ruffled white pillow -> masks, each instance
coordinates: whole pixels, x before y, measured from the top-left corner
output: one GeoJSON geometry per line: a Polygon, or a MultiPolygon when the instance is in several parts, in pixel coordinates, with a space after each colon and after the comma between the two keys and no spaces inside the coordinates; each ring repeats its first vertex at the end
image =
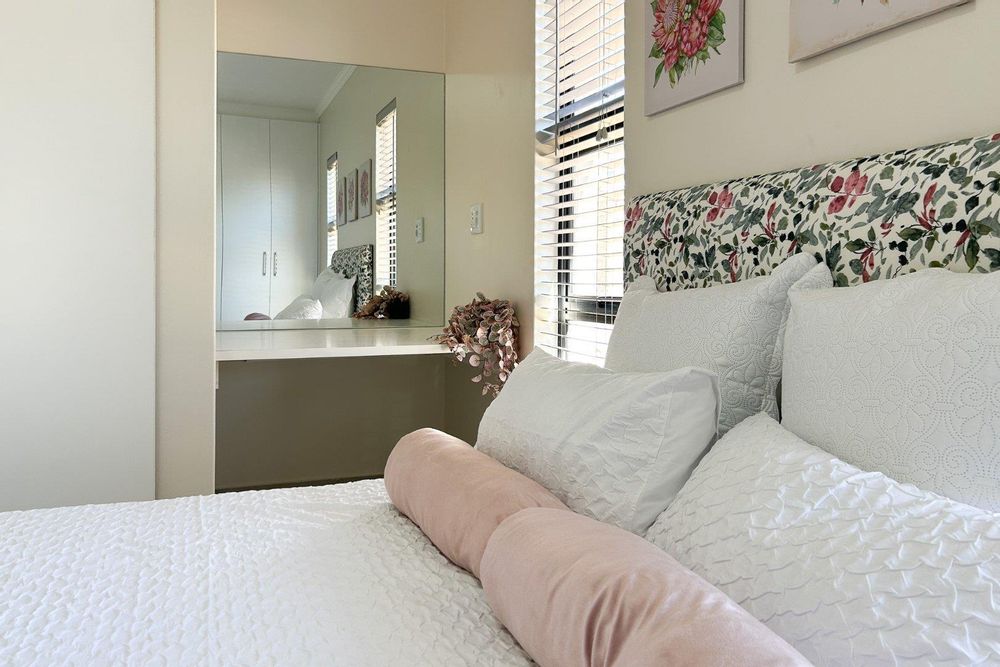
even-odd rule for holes
{"type": "Polygon", "coordinates": [[[863,472],[795,436],[765,414],[745,420],[713,446],[668,509],[655,522],[645,537],[726,593],[817,665],[1000,664],[1000,516],[897,482],[878,472],[863,472]]]}

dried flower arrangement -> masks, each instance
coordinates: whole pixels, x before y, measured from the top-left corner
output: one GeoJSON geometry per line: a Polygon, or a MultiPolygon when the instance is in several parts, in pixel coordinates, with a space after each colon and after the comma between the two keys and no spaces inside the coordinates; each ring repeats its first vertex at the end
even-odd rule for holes
{"type": "Polygon", "coordinates": [[[410,315],[410,306],[408,294],[397,290],[390,286],[385,286],[379,293],[375,295],[365,304],[358,309],[352,316],[357,319],[407,319],[410,315]]]}
{"type": "Polygon", "coordinates": [[[489,300],[482,293],[478,293],[472,303],[454,308],[443,334],[432,335],[431,340],[447,345],[454,354],[458,363],[467,362],[472,368],[481,368],[480,374],[472,378],[473,383],[483,383],[482,395],[492,392],[496,397],[518,362],[517,339],[519,324],[512,304],[506,299],[489,300]]]}

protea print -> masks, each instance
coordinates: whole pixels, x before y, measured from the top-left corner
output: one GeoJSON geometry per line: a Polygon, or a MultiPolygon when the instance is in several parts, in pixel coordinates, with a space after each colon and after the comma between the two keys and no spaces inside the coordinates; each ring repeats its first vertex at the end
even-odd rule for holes
{"type": "Polygon", "coordinates": [[[676,86],[682,76],[696,71],[698,64],[708,61],[713,53],[719,54],[719,48],[726,40],[724,31],[726,18],[721,8],[722,0],[652,0],[651,7],[654,15],[653,44],[649,57],[659,61],[655,72],[654,87],[658,84],[665,71],[671,87],[676,86]]]}

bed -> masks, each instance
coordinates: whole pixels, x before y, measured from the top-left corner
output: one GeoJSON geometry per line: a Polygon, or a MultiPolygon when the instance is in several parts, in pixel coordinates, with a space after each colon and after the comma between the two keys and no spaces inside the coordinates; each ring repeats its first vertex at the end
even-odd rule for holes
{"type": "MultiPolygon", "coordinates": [[[[532,661],[492,613],[477,579],[446,560],[420,530],[389,503],[382,480],[332,486],[0,514],[0,664],[171,664],[524,665],[532,661]]],[[[933,265],[983,273],[1000,270],[1000,134],[964,141],[640,197],[628,206],[625,242],[626,283],[650,274],[663,289],[695,288],[746,280],[768,274],[791,255],[812,254],[828,265],[838,286],[864,284],[933,265]]],[[[714,543],[688,539],[689,566],[710,579],[714,543]]],[[[681,518],[691,517],[685,537],[698,536],[697,513],[674,511],[681,518]]],[[[732,539],[731,512],[721,511],[717,520],[731,530],[718,539],[732,539]]],[[[676,535],[678,528],[653,525],[653,536],[676,535]]],[[[681,497],[714,487],[706,481],[681,497]]],[[[753,595],[748,593],[739,601],[753,610],[753,595]]],[[[743,483],[756,492],[753,475],[743,483]]],[[[768,600],[782,598],[771,589],[768,600]]]]}
{"type": "Polygon", "coordinates": [[[526,665],[532,663],[490,612],[477,579],[447,561],[409,520],[390,505],[381,479],[332,486],[247,492],[149,502],[2,513],[0,524],[0,665],[106,664],[473,665],[526,665]]]}

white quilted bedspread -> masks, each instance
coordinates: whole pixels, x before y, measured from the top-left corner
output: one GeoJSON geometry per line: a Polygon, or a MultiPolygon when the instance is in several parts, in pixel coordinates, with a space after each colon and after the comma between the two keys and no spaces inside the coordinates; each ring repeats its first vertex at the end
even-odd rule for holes
{"type": "Polygon", "coordinates": [[[331,486],[0,514],[0,665],[525,665],[531,661],[494,617],[475,578],[449,563],[408,519],[389,503],[381,480],[331,486]]]}

